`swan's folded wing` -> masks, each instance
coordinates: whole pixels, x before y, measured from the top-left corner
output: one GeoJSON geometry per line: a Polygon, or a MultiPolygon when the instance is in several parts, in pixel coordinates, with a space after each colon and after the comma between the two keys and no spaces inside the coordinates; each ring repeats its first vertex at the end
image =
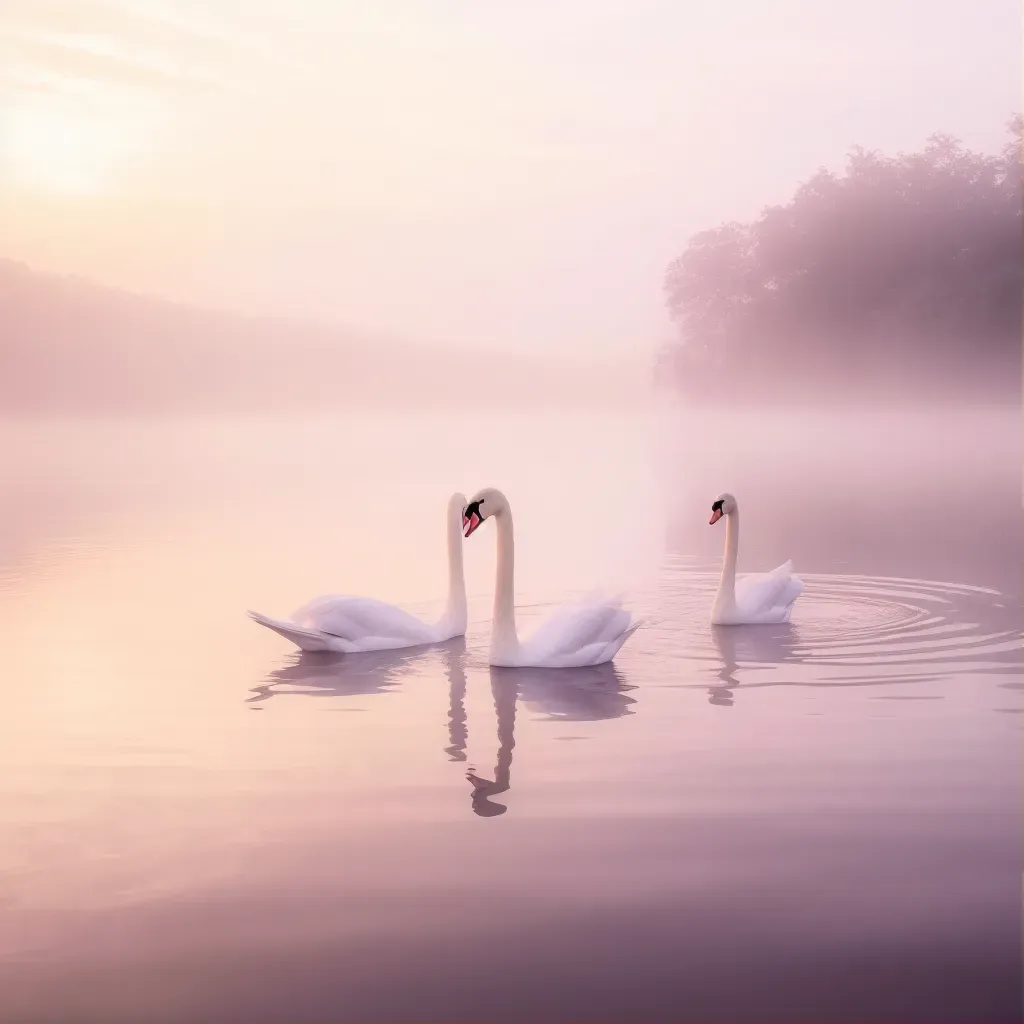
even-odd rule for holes
{"type": "Polygon", "coordinates": [[[337,650],[340,645],[345,650],[349,646],[343,641],[336,641],[318,631],[299,628],[294,622],[274,619],[257,612],[251,610],[247,613],[256,622],[274,631],[292,642],[304,651],[319,652],[337,650]]]}
{"type": "Polygon", "coordinates": [[[793,602],[802,589],[802,583],[792,576],[792,562],[788,561],[769,573],[748,575],[737,580],[735,597],[737,607],[747,614],[754,614],[793,602]],[[800,587],[789,597],[797,583],[800,587]]]}
{"type": "Polygon", "coordinates": [[[629,627],[631,616],[617,601],[594,602],[588,601],[561,607],[536,629],[523,646],[529,650],[530,659],[548,659],[560,654],[577,651],[592,644],[609,643],[620,636],[629,627]]]}
{"type": "Polygon", "coordinates": [[[325,595],[314,598],[296,610],[291,615],[291,620],[297,624],[313,626],[318,616],[323,612],[334,606],[339,606],[352,599],[349,595],[331,594],[333,595],[325,595]]]}
{"type": "Polygon", "coordinates": [[[398,640],[428,643],[433,639],[432,629],[416,617],[400,608],[372,598],[336,595],[316,599],[296,612],[294,618],[297,623],[330,634],[356,640],[370,638],[394,638],[398,640]]]}
{"type": "Polygon", "coordinates": [[[611,640],[601,640],[584,646],[576,650],[569,651],[557,657],[557,664],[564,668],[578,668],[603,665],[611,661],[628,638],[643,624],[642,620],[636,620],[631,623],[611,640]]]}
{"type": "Polygon", "coordinates": [[[778,607],[787,608],[792,605],[804,590],[804,585],[802,580],[795,576],[790,576],[786,582],[786,585],[776,599],[776,604],[778,607]]]}

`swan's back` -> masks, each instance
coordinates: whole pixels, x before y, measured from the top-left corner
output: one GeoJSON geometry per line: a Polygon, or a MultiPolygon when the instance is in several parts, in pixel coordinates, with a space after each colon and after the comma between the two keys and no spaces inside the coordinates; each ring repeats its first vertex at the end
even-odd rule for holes
{"type": "Polygon", "coordinates": [[[556,667],[576,667],[599,664],[611,659],[639,623],[631,625],[631,615],[616,598],[588,598],[577,602],[560,607],[521,644],[520,655],[523,664],[556,667]]]}
{"type": "Polygon", "coordinates": [[[355,642],[370,638],[392,638],[398,640],[414,639],[424,643],[434,640],[432,628],[403,609],[373,598],[338,595],[327,595],[313,600],[293,614],[292,619],[300,627],[346,638],[355,642]]]}
{"type": "Polygon", "coordinates": [[[775,622],[788,620],[793,604],[803,591],[804,585],[800,579],[792,574],[792,561],[787,561],[769,573],[748,575],[737,580],[735,596],[736,609],[745,621],[762,621],[775,622]]]}

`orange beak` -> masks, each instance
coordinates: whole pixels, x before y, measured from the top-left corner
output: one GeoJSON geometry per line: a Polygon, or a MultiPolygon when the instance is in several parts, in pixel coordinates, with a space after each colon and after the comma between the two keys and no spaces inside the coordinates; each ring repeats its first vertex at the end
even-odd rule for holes
{"type": "Polygon", "coordinates": [[[723,514],[721,509],[715,509],[709,521],[709,525],[713,525],[721,518],[723,514]]]}
{"type": "Polygon", "coordinates": [[[463,525],[465,530],[464,537],[468,538],[479,526],[481,524],[482,520],[475,512],[468,517],[463,516],[463,525]]]}

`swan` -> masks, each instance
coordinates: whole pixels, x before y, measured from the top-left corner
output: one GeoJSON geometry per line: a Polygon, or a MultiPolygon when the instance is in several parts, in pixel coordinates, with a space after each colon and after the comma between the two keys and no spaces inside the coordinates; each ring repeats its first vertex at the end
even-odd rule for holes
{"type": "Polygon", "coordinates": [[[436,624],[428,624],[402,609],[372,598],[332,595],[315,598],[293,614],[290,620],[278,620],[254,611],[247,613],[254,621],[275,631],[306,651],[330,651],[348,653],[390,650],[445,641],[465,634],[467,623],[467,604],[462,551],[462,514],[467,502],[463,494],[455,493],[449,499],[446,516],[449,582],[448,597],[444,612],[436,624]]]}
{"type": "Polygon", "coordinates": [[[792,564],[789,560],[768,573],[747,575],[736,581],[739,524],[738,505],[734,496],[723,492],[712,505],[711,526],[726,516],[726,541],[721,580],[711,613],[711,624],[716,625],[775,623],[788,622],[794,603],[803,590],[803,582],[792,574],[792,564]]]}
{"type": "Polygon", "coordinates": [[[489,664],[498,667],[571,668],[597,665],[610,661],[629,636],[641,625],[641,621],[633,621],[618,599],[594,597],[562,606],[525,641],[521,643],[516,632],[514,601],[514,542],[511,510],[507,498],[497,489],[486,488],[476,493],[463,512],[463,523],[467,539],[486,519],[495,518],[497,531],[496,583],[489,664]]]}

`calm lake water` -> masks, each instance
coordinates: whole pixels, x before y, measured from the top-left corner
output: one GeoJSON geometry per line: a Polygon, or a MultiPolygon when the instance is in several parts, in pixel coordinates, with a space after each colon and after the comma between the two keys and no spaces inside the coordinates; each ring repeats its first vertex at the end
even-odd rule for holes
{"type": "Polygon", "coordinates": [[[1019,1019],[1021,985],[1021,435],[1018,415],[992,411],[892,414],[871,409],[833,415],[761,413],[402,416],[307,421],[9,422],[0,426],[0,614],[3,660],[0,742],[0,1020],[7,1022],[184,1022],[697,1020],[1004,1021],[1019,1019]],[[515,509],[521,631],[556,602],[596,586],[623,590],[648,621],[609,668],[571,672],[489,670],[486,662],[495,537],[488,525],[466,543],[471,622],[466,640],[431,649],[354,657],[298,656],[284,640],[247,620],[247,607],[282,616],[318,593],[340,591],[381,597],[436,616],[445,592],[444,507],[449,492],[500,486],[515,509]],[[707,621],[725,532],[706,523],[719,491],[735,492],[744,511],[739,570],[765,570],[790,557],[808,584],[789,625],[712,630],[707,621]]]}

